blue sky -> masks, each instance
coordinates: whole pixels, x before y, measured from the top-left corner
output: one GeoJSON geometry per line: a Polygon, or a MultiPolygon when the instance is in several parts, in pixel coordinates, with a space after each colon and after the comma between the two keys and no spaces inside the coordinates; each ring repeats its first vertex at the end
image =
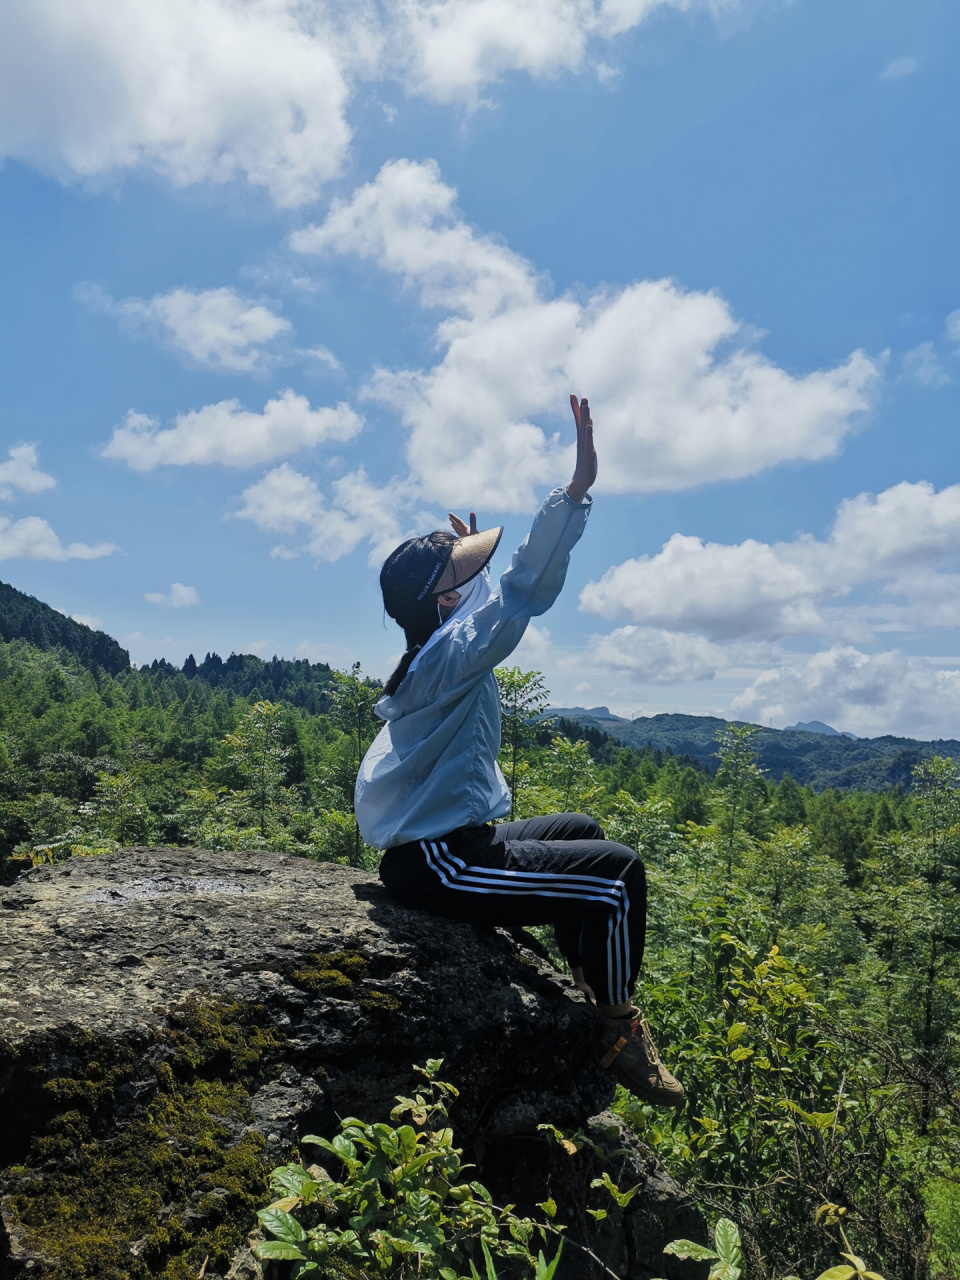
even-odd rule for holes
{"type": "Polygon", "coordinates": [[[956,436],[960,363],[956,66],[960,12],[947,2],[562,0],[423,0],[366,6],[238,0],[91,0],[81,11],[58,0],[16,1],[0,17],[1,226],[0,578],[118,636],[137,662],[230,650],[312,657],[385,675],[401,644],[381,615],[375,567],[396,540],[472,506],[517,544],[541,495],[570,477],[568,390],[591,396],[601,461],[595,508],[559,604],[529,632],[517,661],[544,670],[557,704],[603,705],[630,715],[676,710],[732,714],[777,726],[815,717],[864,735],[956,736],[960,728],[960,501],[956,436]]]}

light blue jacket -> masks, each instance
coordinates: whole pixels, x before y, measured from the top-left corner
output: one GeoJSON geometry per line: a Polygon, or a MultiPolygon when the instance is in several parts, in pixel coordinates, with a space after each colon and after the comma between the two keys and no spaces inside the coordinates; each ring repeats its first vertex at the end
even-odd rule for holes
{"type": "Polygon", "coordinates": [[[486,602],[461,618],[459,609],[427,643],[393,697],[383,696],[375,710],[386,723],[362,760],[355,788],[355,814],[365,842],[382,850],[417,839],[437,838],[459,827],[483,824],[510,812],[510,792],[496,761],[500,745],[500,708],[498,688],[493,668],[506,659],[521,640],[530,618],[547,612],[563,586],[572,548],[582,535],[592,500],[579,505],[558,488],[543,501],[530,532],[486,602]]]}

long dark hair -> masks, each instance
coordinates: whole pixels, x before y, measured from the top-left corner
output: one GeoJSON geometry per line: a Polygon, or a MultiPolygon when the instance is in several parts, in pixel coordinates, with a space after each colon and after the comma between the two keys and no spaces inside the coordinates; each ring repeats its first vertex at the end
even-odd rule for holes
{"type": "Polygon", "coordinates": [[[404,631],[407,646],[396,668],[385,684],[384,691],[387,696],[393,696],[401,685],[415,656],[440,624],[439,606],[436,595],[429,592],[421,599],[417,599],[424,582],[424,563],[435,562],[439,552],[442,556],[457,539],[453,532],[438,530],[424,536],[409,539],[391,553],[381,569],[380,583],[385,609],[404,631]]]}

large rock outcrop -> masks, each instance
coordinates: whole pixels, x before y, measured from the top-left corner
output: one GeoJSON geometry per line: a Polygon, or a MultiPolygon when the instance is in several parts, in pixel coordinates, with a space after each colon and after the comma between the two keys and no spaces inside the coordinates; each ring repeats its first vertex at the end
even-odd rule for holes
{"type": "MultiPolygon", "coordinates": [[[[462,1090],[452,1117],[459,1143],[470,1148],[491,1188],[522,1206],[553,1192],[563,1221],[620,1277],[691,1276],[700,1272],[662,1256],[663,1244],[678,1235],[706,1238],[700,1212],[606,1108],[614,1094],[611,1079],[594,1063],[594,1012],[527,938],[476,929],[404,909],[387,898],[376,878],[360,871],[267,853],[136,848],[33,870],[0,892],[0,1150],[4,1232],[0,1245],[0,1277],[187,1279],[204,1268],[207,1280],[225,1275],[263,1203],[265,1171],[289,1155],[300,1133],[334,1133],[341,1115],[381,1120],[413,1082],[412,1064],[443,1057],[442,1075],[462,1090]],[[605,1163],[623,1185],[644,1184],[632,1204],[597,1227],[584,1211],[597,1197],[588,1184],[605,1163]],[[591,1133],[593,1150],[571,1157],[536,1130],[542,1122],[591,1133]]],[[[584,1255],[566,1250],[567,1276],[591,1274],[584,1255]]]]}

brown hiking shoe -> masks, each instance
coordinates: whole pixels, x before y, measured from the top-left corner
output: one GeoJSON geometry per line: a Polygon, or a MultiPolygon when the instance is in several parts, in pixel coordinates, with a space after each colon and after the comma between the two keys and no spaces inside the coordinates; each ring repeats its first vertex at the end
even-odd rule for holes
{"type": "Polygon", "coordinates": [[[602,1016],[601,1040],[606,1049],[600,1065],[612,1070],[617,1080],[639,1098],[658,1105],[677,1106],[684,1100],[684,1092],[681,1084],[661,1062],[647,1023],[638,1011],[635,1016],[616,1019],[602,1016]]]}

